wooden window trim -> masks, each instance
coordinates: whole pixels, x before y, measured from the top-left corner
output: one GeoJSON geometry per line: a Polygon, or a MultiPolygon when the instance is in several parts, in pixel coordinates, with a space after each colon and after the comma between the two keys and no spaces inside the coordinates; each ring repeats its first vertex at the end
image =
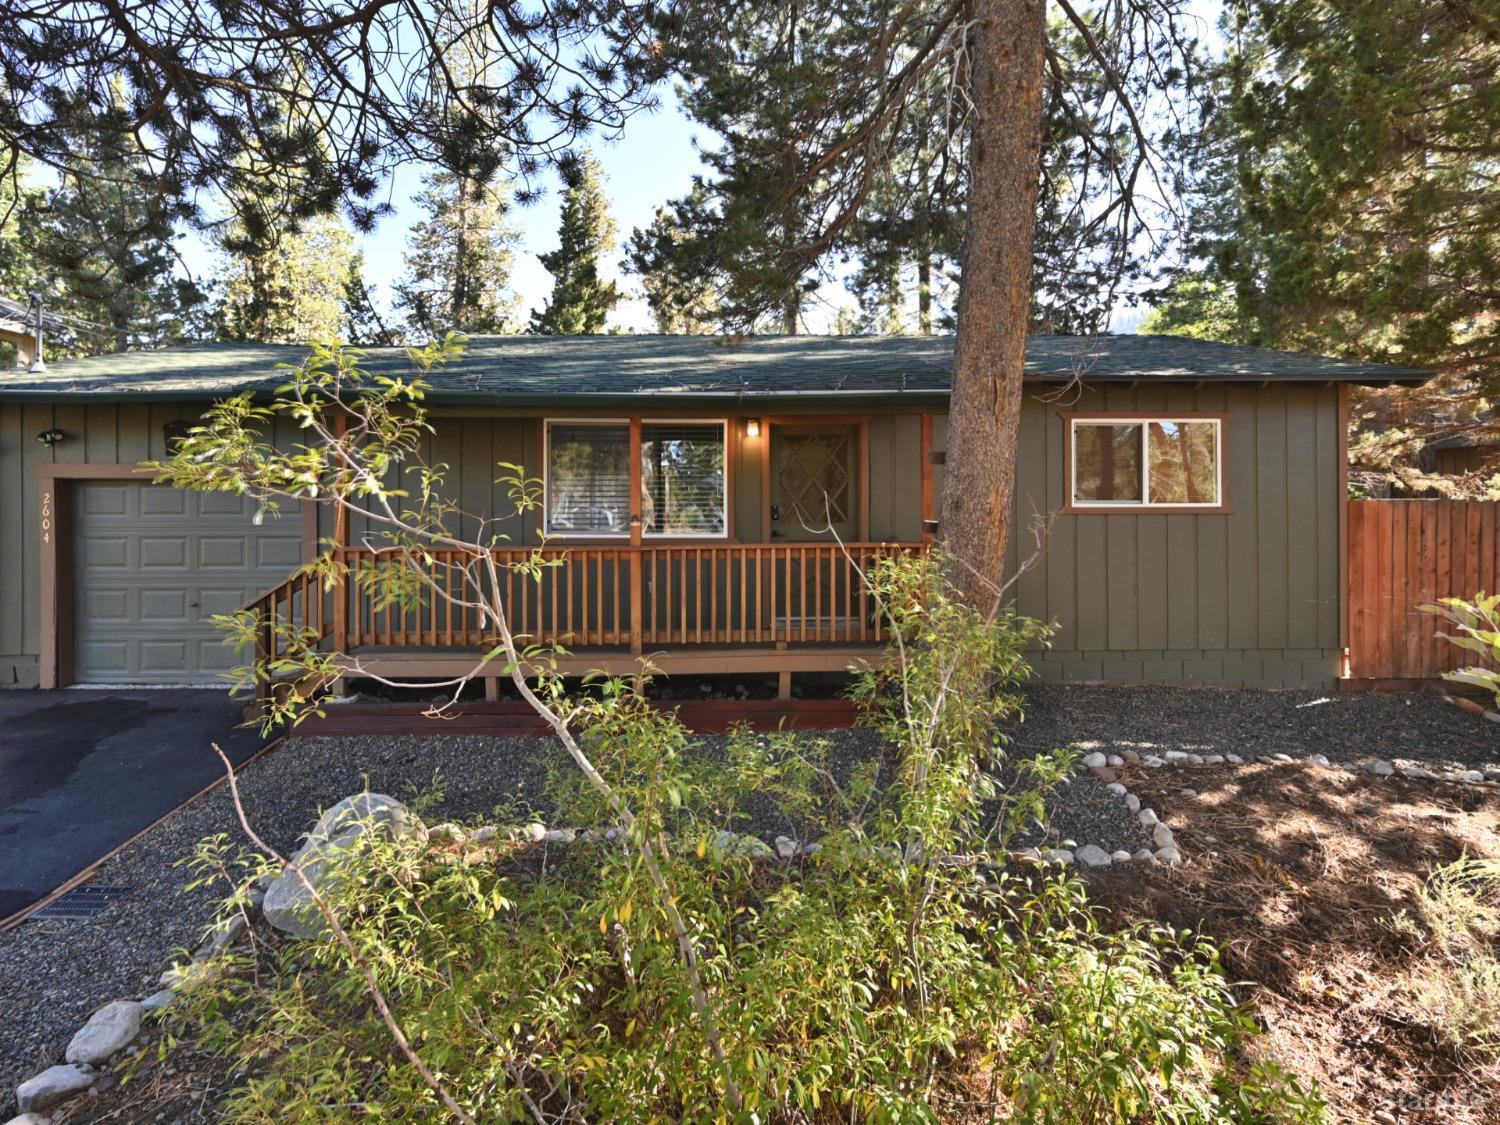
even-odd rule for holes
{"type": "MultiPolygon", "coordinates": [[[[1060,514],[1089,515],[1204,515],[1229,514],[1232,510],[1228,500],[1228,482],[1227,475],[1229,414],[1225,412],[1179,411],[1118,412],[1113,411],[1089,411],[1085,412],[1059,412],[1063,427],[1063,446],[1065,502],[1060,514]],[[1148,502],[1079,504],[1074,502],[1074,460],[1073,433],[1075,423],[1145,423],[1152,421],[1193,422],[1215,421],[1218,425],[1217,462],[1218,503],[1211,505],[1153,504],[1148,502]]],[[[1149,496],[1149,463],[1143,463],[1143,489],[1149,496]]]]}
{"type": "Polygon", "coordinates": [[[732,543],[733,495],[731,432],[735,420],[727,417],[595,416],[547,416],[541,419],[541,463],[543,491],[540,524],[544,544],[556,541],[574,546],[611,546],[623,543],[642,543],[653,546],[684,546],[732,543]],[[647,532],[641,524],[643,504],[640,462],[643,426],[652,424],[699,424],[720,426],[724,459],[724,485],[722,498],[723,532],[719,534],[647,532]],[[624,425],[629,430],[630,530],[617,533],[585,532],[573,533],[552,531],[548,528],[549,510],[551,426],[555,423],[582,425],[624,425]]]}

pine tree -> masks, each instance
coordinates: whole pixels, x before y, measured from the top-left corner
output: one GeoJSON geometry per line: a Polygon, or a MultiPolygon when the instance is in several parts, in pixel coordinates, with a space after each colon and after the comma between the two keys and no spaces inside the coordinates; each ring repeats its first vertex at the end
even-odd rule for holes
{"type": "Polygon", "coordinates": [[[705,205],[706,193],[700,181],[686,198],[658,208],[650,227],[635,230],[627,245],[626,265],[639,279],[658,332],[666,334],[704,334],[714,331],[719,313],[719,299],[706,256],[713,251],[712,239],[695,219],[705,205]]]}
{"type": "Polygon", "coordinates": [[[451,329],[468,334],[511,332],[515,300],[508,288],[517,233],[506,224],[507,210],[504,185],[484,184],[473,177],[445,169],[430,173],[424,179],[424,189],[415,199],[426,216],[413,226],[408,241],[405,276],[396,288],[396,308],[404,313],[408,333],[417,340],[435,339],[451,329]]]}
{"type": "Polygon", "coordinates": [[[50,292],[49,304],[57,311],[103,327],[101,334],[83,336],[82,350],[95,350],[104,345],[118,352],[133,346],[157,346],[182,336],[192,311],[205,300],[201,288],[177,274],[174,224],[183,211],[137,151],[121,98],[101,111],[75,117],[75,145],[90,154],[91,167],[87,174],[65,169],[58,184],[37,203],[36,265],[50,292]]]}
{"type": "Polygon", "coordinates": [[[599,163],[587,151],[565,163],[561,171],[566,186],[559,229],[560,243],[558,250],[540,256],[541,263],[554,277],[553,291],[545,309],[533,313],[530,331],[536,334],[586,334],[603,332],[608,315],[622,297],[615,282],[599,279],[600,258],[615,247],[616,227],[608,212],[599,163]]]}
{"type": "Polygon", "coordinates": [[[349,279],[356,258],[352,232],[339,216],[325,216],[306,221],[301,228],[273,235],[268,245],[230,252],[222,280],[221,320],[223,338],[270,343],[307,343],[345,339],[348,330],[345,303],[349,279]]]}
{"type": "Polygon", "coordinates": [[[39,281],[36,258],[39,238],[38,209],[43,194],[30,183],[29,162],[22,159],[10,173],[0,177],[0,296],[23,301],[39,281]]]}
{"type": "Polygon", "coordinates": [[[374,287],[364,280],[365,262],[363,251],[358,251],[351,260],[341,302],[348,342],[360,347],[387,346],[397,343],[397,335],[382,316],[375,303],[373,295],[374,287]]]}

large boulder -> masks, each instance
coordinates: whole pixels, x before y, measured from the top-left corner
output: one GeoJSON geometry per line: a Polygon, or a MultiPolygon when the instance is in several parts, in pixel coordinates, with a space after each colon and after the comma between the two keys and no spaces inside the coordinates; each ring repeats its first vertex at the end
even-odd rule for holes
{"type": "Polygon", "coordinates": [[[16,1089],[17,1108],[22,1114],[45,1110],[85,1091],[96,1081],[96,1075],[77,1066],[69,1064],[53,1066],[20,1084],[16,1089]]]}
{"type": "MultiPolygon", "coordinates": [[[[345,860],[349,852],[368,836],[397,839],[426,833],[421,824],[397,799],[380,794],[362,793],[343,799],[324,812],[291,862],[324,897],[336,895],[345,877],[345,860]]],[[[326,920],[303,881],[287,869],[268,885],[262,907],[265,920],[279,930],[294,937],[316,939],[329,935],[326,920]]]]}
{"type": "Polygon", "coordinates": [[[68,1063],[91,1065],[101,1064],[131,1043],[140,1031],[144,1007],[138,1002],[131,1000],[115,1000],[99,1008],[75,1034],[66,1049],[65,1058],[68,1063]]]}

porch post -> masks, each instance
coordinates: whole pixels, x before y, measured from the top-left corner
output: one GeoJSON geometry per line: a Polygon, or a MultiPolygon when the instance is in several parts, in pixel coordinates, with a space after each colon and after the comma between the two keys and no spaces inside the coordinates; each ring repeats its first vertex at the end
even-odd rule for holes
{"type": "Polygon", "coordinates": [[[631,541],[630,584],[631,596],[630,619],[630,643],[632,655],[643,652],[643,564],[642,555],[641,450],[642,425],[640,417],[632,417],[629,424],[630,535],[631,541]]]}
{"type": "MultiPolygon", "coordinates": [[[[340,576],[332,592],[334,600],[333,629],[333,646],[337,652],[344,653],[348,646],[349,629],[348,614],[349,602],[347,576],[340,576]]],[[[334,559],[341,564],[345,562],[344,548],[348,545],[349,527],[349,515],[343,504],[335,504],[334,547],[334,559]]],[[[342,440],[347,430],[347,418],[341,414],[334,420],[335,436],[342,440]]],[[[342,678],[336,684],[336,694],[342,694],[342,678]]]]}

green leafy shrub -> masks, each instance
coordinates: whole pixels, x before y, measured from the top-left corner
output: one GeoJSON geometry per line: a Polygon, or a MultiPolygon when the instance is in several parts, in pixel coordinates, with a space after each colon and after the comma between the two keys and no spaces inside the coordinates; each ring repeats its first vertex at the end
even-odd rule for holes
{"type": "MultiPolygon", "coordinates": [[[[1101,933],[1075,880],[1053,873],[998,874],[973,858],[1000,718],[1016,710],[1022,646],[1044,630],[1007,613],[988,619],[947,598],[939,560],[885,562],[869,579],[895,629],[892,659],[862,674],[855,694],[891,748],[879,780],[871,769],[839,777],[817,736],[736,732],[721,755],[704,753],[673,715],[650,707],[626,681],[607,681],[567,710],[590,758],[634,816],[622,823],[613,800],[569,765],[548,782],[568,822],[615,827],[615,840],[546,848],[534,844],[394,841],[372,836],[353,849],[333,904],[415,1050],[475,1121],[1237,1121],[1317,1119],[1320,1102],[1272,1064],[1244,1064],[1240,1050],[1253,1033],[1207,945],[1162,929],[1101,933]],[[750,858],[738,837],[720,835],[751,803],[770,797],[817,850],[788,862],[750,858]],[[699,1006],[711,1013],[724,1058],[713,1050],[699,1006]]],[[[348,949],[331,942],[288,944],[254,973],[225,974],[170,1017],[207,1047],[233,1057],[245,1078],[223,1108],[229,1121],[426,1120],[443,1116],[435,1092],[395,1050],[348,949]]],[[[204,870],[231,875],[220,841],[203,855],[204,870]]],[[[559,700],[562,684],[547,680],[541,690],[559,700]]]]}
{"type": "Polygon", "coordinates": [[[1453,626],[1454,632],[1440,632],[1438,636],[1467,651],[1477,654],[1488,666],[1475,665],[1444,674],[1444,679],[1481,688],[1492,693],[1500,707],[1500,595],[1486,595],[1480,591],[1472,601],[1459,598],[1445,598],[1436,603],[1423,604],[1418,608],[1423,612],[1438,616],[1453,626]]]}

